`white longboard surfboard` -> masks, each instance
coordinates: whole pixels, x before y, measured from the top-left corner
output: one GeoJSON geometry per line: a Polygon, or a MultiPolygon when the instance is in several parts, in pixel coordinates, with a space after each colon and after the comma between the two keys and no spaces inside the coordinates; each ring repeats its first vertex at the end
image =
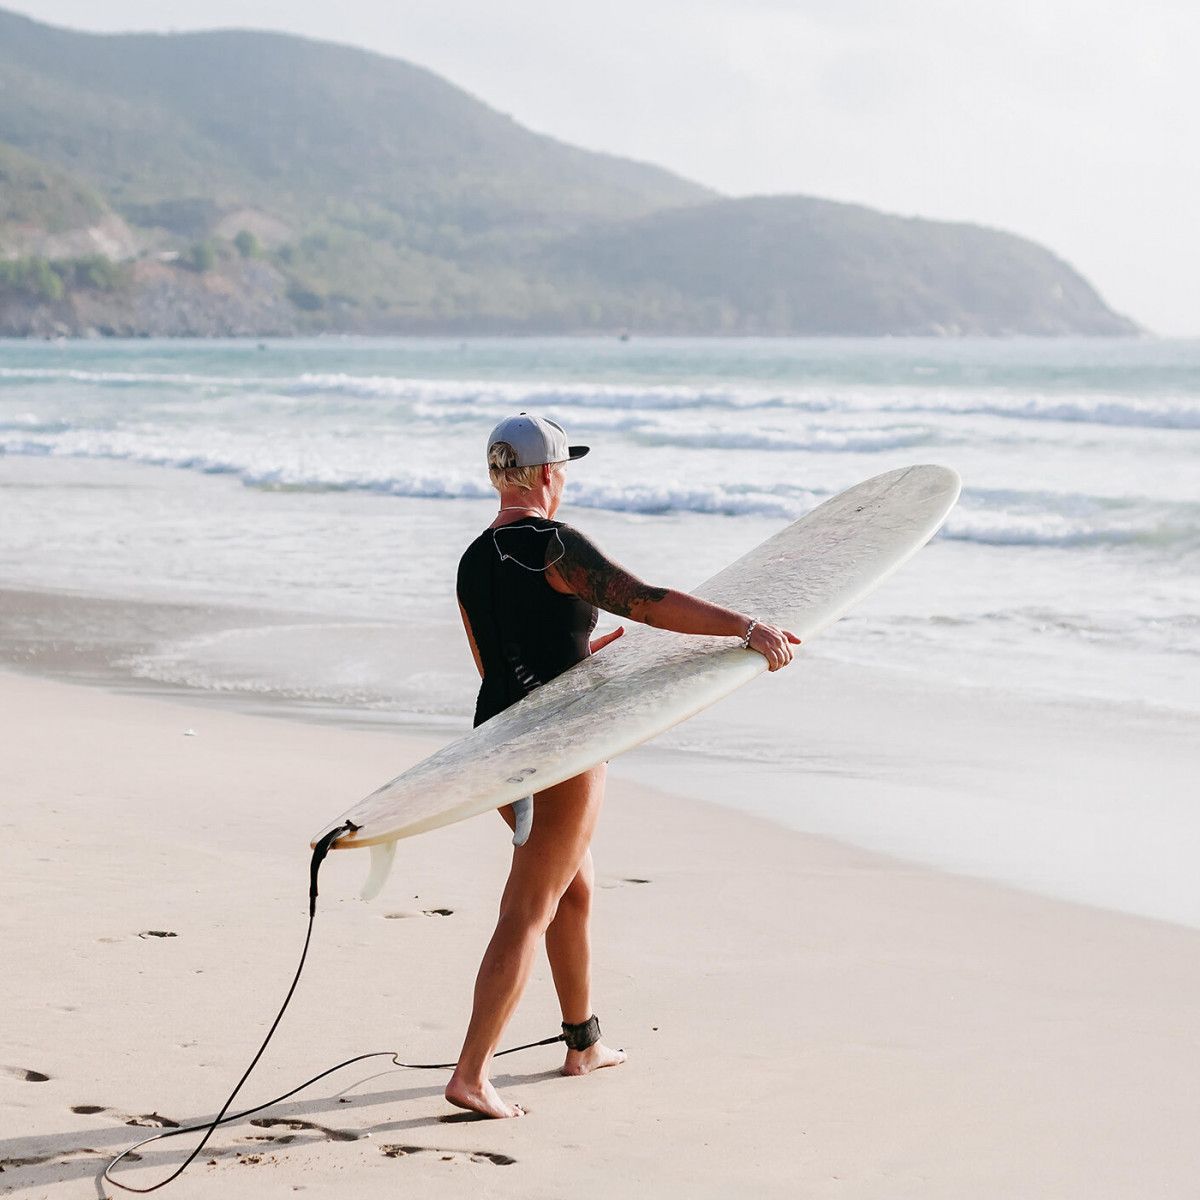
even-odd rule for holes
{"type": "MultiPolygon", "coordinates": [[[[347,820],[360,828],[337,839],[334,848],[377,847],[367,891],[373,895],[382,886],[396,841],[512,803],[576,775],[643,742],[699,712],[766,670],[766,659],[726,638],[689,636],[636,625],[609,648],[581,662],[373,792],[320,832],[312,843],[347,820]]],[[[787,629],[806,641],[858,603],[933,536],[956,501],[962,483],[954,470],[925,464],[886,472],[831,498],[695,589],[695,595],[787,629]]]]}

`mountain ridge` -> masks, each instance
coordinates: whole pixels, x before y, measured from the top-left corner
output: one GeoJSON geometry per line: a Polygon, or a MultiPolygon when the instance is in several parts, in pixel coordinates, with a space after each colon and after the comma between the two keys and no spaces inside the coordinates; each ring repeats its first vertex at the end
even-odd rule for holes
{"type": "Polygon", "coordinates": [[[373,332],[558,332],[1038,334],[1138,332],[1067,264],[1028,239],[982,227],[901,217],[809,197],[724,197],[656,166],[574,147],[526,128],[424,67],[357,48],[265,31],[221,30],[174,34],[93,34],[49,26],[0,8],[0,188],[0,332],[142,332],[138,292],[154,282],[154,332],[254,334],[328,329],[373,332]],[[73,230],[50,230],[54,214],[88,208],[102,208],[73,230]],[[224,320],[219,296],[234,297],[241,286],[263,302],[230,304],[224,320]],[[96,256],[130,264],[122,273],[87,265],[96,256]],[[105,280],[103,296],[88,292],[93,278],[105,280]]]}

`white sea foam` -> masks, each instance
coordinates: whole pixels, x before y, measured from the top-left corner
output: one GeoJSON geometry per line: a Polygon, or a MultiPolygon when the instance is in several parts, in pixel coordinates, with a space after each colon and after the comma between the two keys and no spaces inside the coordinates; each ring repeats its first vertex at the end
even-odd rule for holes
{"type": "Polygon", "coordinates": [[[940,536],[954,540],[968,541],[986,545],[1015,547],[1028,546],[1084,547],[1105,545],[1156,544],[1172,541],[1194,546],[1198,540],[1194,530],[1157,526],[1147,529],[1123,522],[1091,523],[1082,518],[1072,518],[1058,512],[1017,513],[964,508],[948,520],[940,536]]]}
{"type": "Polygon", "coordinates": [[[737,412],[778,409],[794,412],[862,412],[979,415],[1012,420],[1191,430],[1200,430],[1200,396],[1187,392],[1146,396],[1090,391],[1037,392],[992,386],[831,385],[797,384],[770,387],[744,382],[729,386],[600,383],[581,381],[439,379],[332,372],[250,376],[184,372],[112,371],[65,368],[0,367],[0,378],[18,382],[54,381],[112,386],[198,388],[234,393],[250,388],[260,397],[389,400],[418,406],[426,416],[456,419],[479,418],[481,410],[518,408],[527,405],[550,409],[653,411],[722,410],[737,412]]]}
{"type": "Polygon", "coordinates": [[[1015,395],[982,391],[978,393],[936,394],[916,400],[899,399],[888,406],[890,412],[933,413],[992,416],[1013,420],[1188,430],[1200,430],[1200,399],[1193,397],[1158,398],[1153,400],[1088,394],[1065,397],[1050,395],[1015,395]]]}
{"type": "MultiPolygon", "coordinates": [[[[906,423],[861,428],[811,425],[795,430],[760,425],[750,428],[740,424],[696,423],[682,420],[663,420],[655,415],[605,414],[598,421],[595,414],[572,428],[581,436],[599,432],[626,434],[641,445],[692,449],[794,451],[821,453],[873,453],[905,448],[951,444],[959,439],[936,430],[932,425],[906,423]]],[[[0,434],[73,434],[80,444],[74,453],[112,456],[111,444],[95,439],[96,451],[89,451],[82,443],[93,434],[110,432],[64,420],[37,420],[31,413],[0,422],[0,434]]],[[[434,416],[426,410],[419,414],[438,427],[450,421],[462,425],[479,425],[479,413],[458,409],[434,416]]],[[[364,431],[353,424],[343,422],[325,426],[324,433],[334,438],[363,438],[364,431]]],[[[10,453],[21,453],[22,439],[10,439],[5,443],[10,453]]],[[[124,453],[136,460],[140,452],[132,448],[124,453]]]]}
{"type": "MultiPolygon", "coordinates": [[[[223,438],[221,444],[202,451],[181,444],[178,432],[71,430],[57,433],[24,431],[0,438],[0,448],[10,454],[111,459],[236,478],[248,487],[304,492],[353,491],[420,499],[488,499],[494,493],[476,470],[398,469],[365,472],[355,447],[339,457],[322,447],[223,438]]],[[[1187,550],[1200,544],[1200,504],[1171,504],[1140,498],[1117,499],[1069,493],[973,488],[969,484],[941,537],[996,546],[1173,545],[1187,550]]],[[[700,480],[628,478],[607,481],[578,473],[572,483],[571,503],[581,508],[645,514],[687,513],[796,519],[829,494],[828,489],[799,485],[781,479],[745,482],[722,476],[700,480]]],[[[828,435],[844,449],[894,448],[904,442],[849,432],[828,435]]],[[[696,438],[697,449],[721,445],[716,432],[706,432],[696,438]]],[[[650,441],[668,445],[671,432],[656,432],[650,441]]]]}
{"type": "Polygon", "coordinates": [[[929,426],[907,425],[877,427],[869,429],[808,427],[799,435],[781,429],[709,426],[697,429],[645,425],[632,431],[636,440],[648,445],[685,447],[693,449],[795,451],[822,453],[872,453],[921,446],[931,446],[954,440],[943,436],[929,426]]]}
{"type": "Polygon", "coordinates": [[[673,410],[711,407],[736,410],[787,406],[801,411],[827,411],[838,406],[836,400],[830,396],[799,394],[789,395],[750,387],[728,388],[642,384],[626,385],[599,383],[453,379],[439,380],[341,374],[305,374],[294,380],[277,382],[279,390],[291,395],[313,394],[374,399],[379,398],[429,403],[448,402],[509,410],[528,404],[544,409],[573,408],[652,410],[673,410]]]}
{"type": "Polygon", "coordinates": [[[15,381],[58,381],[107,385],[189,385],[239,387],[250,385],[261,386],[262,379],[193,373],[125,371],[105,371],[63,368],[0,367],[0,378],[15,381]]]}
{"type": "MultiPolygon", "coordinates": [[[[85,447],[29,438],[0,441],[0,449],[13,454],[111,459],[234,477],[249,487],[301,491],[363,491],[408,498],[441,499],[491,498],[494,492],[478,471],[400,471],[387,475],[360,475],[334,464],[301,457],[290,462],[272,461],[268,450],[246,458],[225,457],[211,453],[172,452],[163,448],[131,448],[130,439],[119,435],[86,439],[85,447]]],[[[768,486],[716,483],[692,486],[673,483],[650,484],[635,481],[608,484],[579,481],[572,489],[572,504],[578,507],[651,514],[683,512],[792,518],[811,508],[818,493],[784,483],[768,486]]]]}
{"type": "Polygon", "coordinates": [[[1174,546],[1180,549],[1200,548],[1200,503],[1161,503],[1140,497],[1112,498],[1074,493],[992,488],[967,488],[959,505],[954,509],[941,534],[946,538],[997,546],[1033,546],[1082,547],[1112,545],[1174,546]]]}
{"type": "Polygon", "coordinates": [[[721,409],[739,412],[762,409],[784,409],[799,412],[872,412],[983,415],[1019,420],[1160,428],[1200,429],[1200,398],[1188,395],[1150,399],[1108,394],[1032,395],[993,388],[931,390],[892,386],[883,387],[770,389],[743,385],[735,388],[647,385],[634,387],[605,384],[464,380],[418,380],[385,376],[361,376],[342,374],[312,374],[278,384],[281,390],[294,395],[309,393],[409,400],[425,407],[425,415],[437,417],[437,405],[459,405],[452,419],[468,419],[477,408],[511,407],[527,404],[548,408],[659,410],[721,409]]]}
{"type": "Polygon", "coordinates": [[[403,629],[392,624],[325,622],[228,629],[214,633],[191,637],[126,656],[116,664],[137,678],[203,690],[277,697],[354,707],[467,717],[473,697],[467,672],[413,668],[403,629]]]}

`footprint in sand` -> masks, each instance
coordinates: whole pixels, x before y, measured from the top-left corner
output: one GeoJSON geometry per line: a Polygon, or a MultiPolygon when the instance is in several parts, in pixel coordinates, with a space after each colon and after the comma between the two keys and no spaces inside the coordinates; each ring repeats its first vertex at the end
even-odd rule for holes
{"type": "MultiPolygon", "coordinates": [[[[100,1156],[100,1152],[90,1147],[77,1148],[43,1156],[16,1158],[18,1157],[0,1159],[0,1173],[10,1170],[50,1163],[63,1162],[72,1157],[85,1156],[100,1156]]],[[[133,1154],[129,1154],[126,1161],[140,1161],[142,1157],[133,1154]]]]}
{"type": "Polygon", "coordinates": [[[514,1165],[517,1160],[505,1154],[482,1151],[462,1151],[423,1146],[409,1145],[385,1144],[378,1147],[385,1157],[396,1158],[422,1153],[438,1154],[443,1162],[466,1158],[475,1163],[489,1162],[498,1166],[514,1165]]]}
{"type": "MultiPolygon", "coordinates": [[[[179,935],[175,931],[161,930],[145,930],[135,934],[139,939],[162,938],[175,938],[179,935]]],[[[95,939],[99,944],[118,944],[126,939],[122,936],[105,936],[95,939]]]]}
{"type": "Polygon", "coordinates": [[[453,915],[453,910],[446,908],[434,908],[434,909],[415,911],[396,911],[383,914],[384,919],[392,920],[401,919],[407,919],[422,916],[429,917],[434,916],[445,917],[453,915]]]}
{"type": "Polygon", "coordinates": [[[138,1115],[122,1114],[98,1105],[83,1104],[70,1107],[72,1112],[81,1115],[94,1115],[105,1113],[129,1126],[159,1128],[179,1128],[181,1123],[155,1112],[138,1115]]]}
{"type": "Polygon", "coordinates": [[[38,1083],[49,1081],[51,1077],[44,1073],[31,1069],[19,1067],[5,1066],[0,1067],[0,1071],[25,1082],[38,1083]]]}
{"type": "MultiPolygon", "coordinates": [[[[331,1141],[343,1142],[360,1140],[365,1135],[359,1131],[334,1129],[303,1120],[291,1119],[258,1118],[251,1120],[250,1124],[259,1128],[269,1129],[281,1126],[288,1129],[300,1131],[312,1131],[320,1134],[331,1141]]],[[[272,1139],[281,1142],[287,1142],[293,1140],[294,1135],[285,1135],[272,1139]]],[[[254,1140],[272,1140],[267,1138],[258,1138],[254,1140]]]]}
{"type": "Polygon", "coordinates": [[[611,878],[600,880],[598,886],[608,889],[630,886],[648,884],[652,882],[650,879],[635,877],[625,877],[621,878],[611,878]]]}

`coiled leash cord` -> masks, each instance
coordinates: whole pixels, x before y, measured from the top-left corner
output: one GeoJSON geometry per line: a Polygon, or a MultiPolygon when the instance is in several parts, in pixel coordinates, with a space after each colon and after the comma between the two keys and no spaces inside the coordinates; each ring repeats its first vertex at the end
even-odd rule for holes
{"type": "MultiPolygon", "coordinates": [[[[315,920],[319,868],[334,842],[344,833],[356,831],[358,827],[348,821],[321,838],[314,848],[310,869],[309,910],[308,926],[298,966],[283,1003],[258,1051],[212,1122],[182,1127],[155,1134],[127,1147],[111,1160],[102,1173],[103,1180],[127,1192],[144,1194],[158,1190],[178,1178],[199,1155],[218,1126],[236,1122],[279,1104],[319,1081],[345,1067],[377,1057],[390,1057],[394,1066],[409,1069],[454,1069],[456,1062],[414,1064],[401,1062],[396,1053],[389,1051],[367,1053],[346,1060],[316,1075],[290,1090],[255,1107],[226,1115],[234,1100],[258,1063],[277,1029],[298,985],[306,960],[315,920]],[[149,1143],[201,1131],[204,1136],[183,1163],[164,1179],[148,1187],[136,1187],[114,1179],[110,1172],[124,1159],[149,1143]]],[[[494,1058],[565,1041],[567,1035],[561,1034],[496,1052],[494,1058]]]]}

